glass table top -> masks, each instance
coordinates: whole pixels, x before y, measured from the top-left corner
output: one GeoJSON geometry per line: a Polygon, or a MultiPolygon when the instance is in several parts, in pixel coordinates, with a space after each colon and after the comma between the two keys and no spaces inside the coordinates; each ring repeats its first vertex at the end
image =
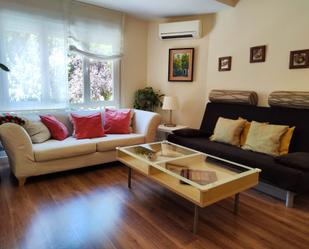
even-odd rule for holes
{"type": "Polygon", "coordinates": [[[142,144],[134,146],[122,147],[117,149],[152,166],[156,169],[155,173],[158,175],[167,174],[178,179],[180,183],[185,185],[187,184],[192,185],[198,188],[206,190],[208,188],[240,177],[245,174],[249,174],[261,170],[251,168],[240,164],[202,153],[182,146],[165,141],[147,144],[142,144]]]}

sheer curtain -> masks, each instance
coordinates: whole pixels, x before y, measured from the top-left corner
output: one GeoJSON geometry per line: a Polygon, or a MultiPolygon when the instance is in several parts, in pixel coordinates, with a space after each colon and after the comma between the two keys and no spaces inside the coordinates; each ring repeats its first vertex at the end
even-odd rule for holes
{"type": "Polygon", "coordinates": [[[59,0],[50,1],[46,0],[40,1],[0,0],[0,61],[5,64],[10,68],[11,72],[7,73],[1,72],[0,97],[0,111],[37,109],[62,108],[66,106],[67,100],[67,66],[66,62],[67,46],[67,38],[66,40],[67,28],[64,19],[63,2],[59,0]]]}
{"type": "Polygon", "coordinates": [[[68,79],[68,53],[74,51],[84,57],[97,60],[109,60],[118,61],[122,54],[122,13],[69,0],[0,0],[0,62],[8,66],[12,72],[7,73],[0,70],[0,111],[50,109],[65,108],[69,106],[68,79]]]}

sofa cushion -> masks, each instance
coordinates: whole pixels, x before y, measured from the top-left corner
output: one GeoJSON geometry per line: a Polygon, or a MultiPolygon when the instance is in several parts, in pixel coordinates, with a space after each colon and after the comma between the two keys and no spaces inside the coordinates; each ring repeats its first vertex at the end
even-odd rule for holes
{"type": "Polygon", "coordinates": [[[130,132],[131,114],[131,110],[129,109],[124,109],[120,110],[116,109],[111,109],[105,108],[105,114],[104,127],[106,134],[129,134],[130,132]]]}
{"type": "Polygon", "coordinates": [[[108,151],[113,150],[117,147],[133,145],[143,143],[145,142],[145,136],[142,134],[136,134],[132,133],[130,134],[108,134],[104,137],[91,139],[91,141],[97,144],[97,151],[100,152],[108,151]]]}
{"type": "Polygon", "coordinates": [[[228,160],[236,162],[251,167],[255,168],[259,168],[262,170],[261,177],[264,181],[282,188],[285,189],[298,192],[299,191],[305,191],[304,186],[299,187],[300,182],[304,182],[306,178],[309,179],[309,174],[304,174],[303,171],[285,166],[276,162],[273,157],[265,154],[243,150],[238,147],[216,142],[211,141],[206,138],[186,138],[180,137],[173,134],[168,136],[168,140],[174,143],[182,145],[208,154],[228,160]]]}
{"type": "Polygon", "coordinates": [[[283,135],[289,128],[288,126],[278,125],[274,125],[252,121],[247,137],[245,144],[241,147],[244,149],[267,154],[274,156],[278,156],[279,154],[280,142],[283,135]]]}
{"type": "Polygon", "coordinates": [[[240,145],[240,135],[244,128],[246,120],[242,119],[238,119],[236,120],[219,117],[216,124],[214,131],[214,133],[210,138],[210,140],[238,146],[240,145]]]}
{"type": "Polygon", "coordinates": [[[51,134],[52,138],[62,141],[63,140],[69,136],[69,132],[66,126],[60,121],[55,117],[53,115],[49,115],[40,115],[41,121],[42,121],[44,125],[46,125],[49,130],[51,134]]]}
{"type": "Polygon", "coordinates": [[[74,130],[74,135],[72,135],[78,139],[92,138],[103,137],[104,135],[104,129],[103,129],[101,113],[97,111],[97,113],[86,115],[71,114],[71,120],[73,124],[74,130]]]}
{"type": "Polygon", "coordinates": [[[209,137],[213,134],[209,133],[208,133],[202,130],[190,128],[184,128],[182,129],[174,130],[173,133],[179,136],[184,137],[201,137],[201,136],[205,137],[209,137]]]}
{"type": "Polygon", "coordinates": [[[33,144],[33,147],[35,160],[39,162],[52,160],[72,157],[77,156],[84,155],[96,152],[96,144],[89,139],[84,139],[78,140],[73,137],[69,137],[64,140],[60,141],[56,140],[49,140],[43,143],[39,144],[33,144]]]}
{"type": "Polygon", "coordinates": [[[299,169],[305,171],[309,171],[309,153],[303,152],[293,152],[295,153],[290,153],[280,156],[276,157],[275,160],[277,162],[288,166],[294,168],[299,169]]]}
{"type": "Polygon", "coordinates": [[[48,128],[40,121],[34,121],[26,119],[25,123],[23,126],[23,127],[27,132],[29,135],[31,139],[32,143],[42,143],[50,139],[51,138],[51,134],[48,128]]]}

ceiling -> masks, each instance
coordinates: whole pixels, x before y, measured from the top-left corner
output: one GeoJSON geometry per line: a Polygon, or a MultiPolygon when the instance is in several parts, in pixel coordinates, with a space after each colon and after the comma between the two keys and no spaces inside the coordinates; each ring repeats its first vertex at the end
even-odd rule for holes
{"type": "Polygon", "coordinates": [[[217,12],[230,7],[235,4],[234,0],[79,0],[79,1],[88,3],[104,7],[121,11],[144,18],[150,19],[155,18],[177,16],[183,16],[217,12]]]}

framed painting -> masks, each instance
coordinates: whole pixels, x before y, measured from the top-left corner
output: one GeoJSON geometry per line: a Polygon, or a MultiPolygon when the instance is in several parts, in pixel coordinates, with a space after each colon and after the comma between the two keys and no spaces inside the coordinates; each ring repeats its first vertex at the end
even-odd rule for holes
{"type": "Polygon", "coordinates": [[[290,69],[294,69],[309,68],[309,50],[298,50],[296,51],[291,51],[290,54],[290,63],[289,67],[290,69]]]}
{"type": "Polygon", "coordinates": [[[254,63],[265,62],[266,58],[266,45],[262,45],[264,46],[260,46],[252,47],[250,49],[250,63],[254,63]]]}
{"type": "Polygon", "coordinates": [[[169,60],[168,77],[168,81],[175,82],[192,82],[193,80],[193,74],[194,52],[194,48],[177,48],[175,49],[169,49],[169,60]]]}
{"type": "Polygon", "coordinates": [[[231,56],[226,56],[228,57],[220,57],[218,61],[218,70],[221,71],[229,71],[231,70],[232,58],[231,56]]]}

